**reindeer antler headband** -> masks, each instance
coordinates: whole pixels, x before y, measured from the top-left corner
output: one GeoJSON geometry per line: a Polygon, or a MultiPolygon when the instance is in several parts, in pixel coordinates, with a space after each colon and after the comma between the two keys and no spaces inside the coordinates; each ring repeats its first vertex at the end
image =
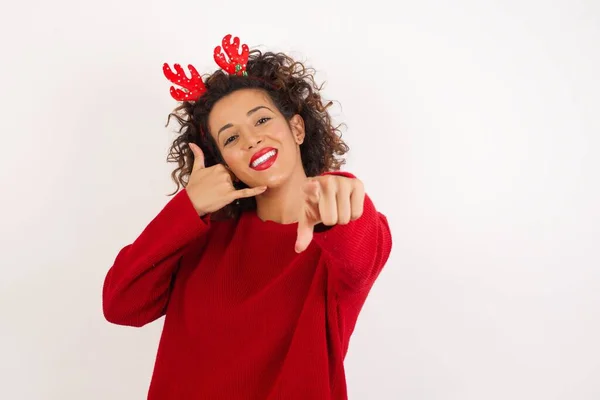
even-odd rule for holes
{"type": "MultiPolygon", "coordinates": [[[[197,101],[207,90],[201,77],[193,65],[187,65],[192,77],[188,78],[180,64],[174,64],[175,74],[166,62],[163,67],[164,74],[168,80],[182,88],[183,89],[177,89],[171,85],[170,92],[172,97],[178,101],[197,101]]],[[[222,40],[222,46],[216,46],[214,50],[214,60],[224,71],[231,75],[248,76],[246,70],[249,52],[249,48],[246,44],[242,44],[240,53],[240,41],[238,37],[233,38],[233,42],[231,42],[232,34],[227,34],[222,40]],[[222,50],[227,54],[229,61],[226,60],[222,50]]]]}

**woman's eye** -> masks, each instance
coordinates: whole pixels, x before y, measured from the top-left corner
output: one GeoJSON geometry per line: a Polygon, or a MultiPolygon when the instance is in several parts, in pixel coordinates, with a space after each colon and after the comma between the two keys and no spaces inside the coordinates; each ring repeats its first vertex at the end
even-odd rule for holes
{"type": "Polygon", "coordinates": [[[272,118],[264,117],[262,118],[261,118],[257,121],[257,125],[263,124],[272,118]]]}
{"type": "Polygon", "coordinates": [[[228,137],[225,142],[224,145],[226,145],[233,141],[234,140],[235,140],[236,135],[234,135],[229,137],[228,137]]]}

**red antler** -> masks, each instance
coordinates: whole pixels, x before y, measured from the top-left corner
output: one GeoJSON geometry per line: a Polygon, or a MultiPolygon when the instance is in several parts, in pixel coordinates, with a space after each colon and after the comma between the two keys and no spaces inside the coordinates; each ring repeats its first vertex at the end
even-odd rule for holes
{"type": "Polygon", "coordinates": [[[168,65],[168,64],[164,62],[163,69],[164,74],[169,81],[182,87],[185,90],[175,89],[172,85],[170,89],[171,96],[178,101],[195,101],[207,90],[201,77],[193,65],[187,65],[191,73],[191,78],[188,78],[182,67],[178,64],[173,64],[177,73],[175,74],[168,65]]]}
{"type": "Polygon", "coordinates": [[[226,53],[230,61],[228,63],[222,53],[221,45],[214,48],[214,58],[217,64],[224,70],[231,75],[235,74],[240,75],[247,75],[246,69],[249,53],[249,49],[247,45],[243,43],[241,54],[239,51],[240,41],[238,37],[233,38],[233,43],[230,42],[232,35],[228,34],[222,39],[222,48],[226,53]]]}

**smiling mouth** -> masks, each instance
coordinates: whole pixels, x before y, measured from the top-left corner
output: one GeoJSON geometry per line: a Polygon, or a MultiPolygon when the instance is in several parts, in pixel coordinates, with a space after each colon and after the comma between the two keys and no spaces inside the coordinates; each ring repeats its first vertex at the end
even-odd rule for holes
{"type": "Polygon", "coordinates": [[[254,169],[261,169],[261,167],[265,167],[269,165],[267,164],[272,164],[277,154],[277,151],[278,150],[274,149],[270,151],[261,156],[255,160],[250,164],[250,167],[254,169]]]}

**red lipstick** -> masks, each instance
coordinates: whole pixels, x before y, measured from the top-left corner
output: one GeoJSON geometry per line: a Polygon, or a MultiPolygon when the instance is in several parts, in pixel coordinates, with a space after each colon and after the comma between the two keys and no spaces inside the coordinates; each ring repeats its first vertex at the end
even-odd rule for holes
{"type": "Polygon", "coordinates": [[[250,168],[260,171],[268,169],[269,167],[273,165],[277,158],[278,153],[277,149],[271,147],[267,147],[260,150],[255,153],[252,157],[249,164],[250,168]]]}

